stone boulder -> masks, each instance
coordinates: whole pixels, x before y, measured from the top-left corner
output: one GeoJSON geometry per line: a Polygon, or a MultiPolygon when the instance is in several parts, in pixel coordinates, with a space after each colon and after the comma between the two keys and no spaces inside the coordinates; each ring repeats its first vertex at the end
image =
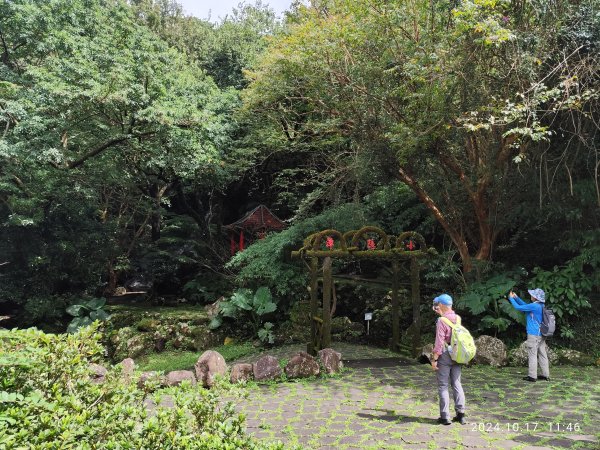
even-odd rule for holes
{"type": "Polygon", "coordinates": [[[213,303],[205,306],[205,308],[208,318],[211,320],[218,315],[220,308],[220,302],[225,301],[225,296],[224,298],[223,296],[219,298],[213,303]]]}
{"type": "MultiPolygon", "coordinates": [[[[520,346],[510,351],[508,355],[509,361],[510,366],[528,366],[528,355],[525,341],[520,346]]],[[[553,365],[558,363],[558,353],[548,346],[548,355],[549,363],[553,365]]]]}
{"type": "Polygon", "coordinates": [[[153,371],[149,371],[147,372],[143,372],[140,376],[137,382],[137,388],[148,391],[152,391],[153,387],[157,387],[161,386],[166,385],[166,379],[157,372],[153,371]]]}
{"type": "Polygon", "coordinates": [[[193,351],[196,350],[196,346],[194,342],[194,337],[192,334],[192,327],[186,322],[178,322],[171,327],[172,332],[169,340],[170,344],[176,349],[181,350],[193,351]]]}
{"type": "Polygon", "coordinates": [[[196,385],[196,378],[192,371],[182,370],[174,371],[169,372],[166,376],[165,382],[166,386],[176,386],[180,385],[184,381],[189,381],[192,385],[196,385]]]}
{"type": "Polygon", "coordinates": [[[152,351],[153,346],[152,337],[147,333],[141,333],[130,327],[122,327],[111,337],[111,341],[115,348],[113,357],[117,360],[121,360],[127,358],[136,358],[152,351]]]}
{"type": "Polygon", "coordinates": [[[432,344],[425,344],[427,345],[423,346],[419,355],[417,358],[420,363],[425,364],[431,364],[431,362],[433,358],[433,349],[434,345],[432,344]]]}
{"type": "Polygon", "coordinates": [[[476,364],[488,365],[496,367],[504,366],[508,364],[508,354],[506,345],[501,340],[491,336],[483,335],[478,337],[475,341],[477,351],[473,361],[476,364]]]}
{"type": "Polygon", "coordinates": [[[222,343],[221,335],[217,332],[213,332],[209,327],[204,324],[200,326],[196,326],[192,327],[190,331],[190,335],[192,343],[194,350],[199,352],[211,347],[216,346],[222,343]]]}
{"type": "Polygon", "coordinates": [[[334,350],[330,348],[326,348],[319,351],[318,356],[324,369],[327,374],[331,374],[339,372],[343,367],[342,359],[342,355],[334,350]]]}
{"type": "Polygon", "coordinates": [[[90,377],[92,382],[98,384],[104,383],[107,372],[107,369],[103,366],[98,364],[92,363],[89,366],[91,373],[90,377]]]}
{"type": "Polygon", "coordinates": [[[252,364],[242,363],[238,363],[240,364],[236,364],[232,367],[230,379],[231,383],[245,382],[249,380],[253,379],[253,373],[254,369],[252,364]]]}
{"type": "Polygon", "coordinates": [[[254,379],[257,381],[262,381],[273,380],[279,378],[282,374],[282,370],[278,362],[277,358],[269,355],[265,355],[256,362],[253,367],[254,379]]]}
{"type": "Polygon", "coordinates": [[[578,351],[570,349],[557,349],[558,357],[558,363],[560,364],[578,366],[586,366],[595,364],[593,357],[584,354],[578,351]]]}
{"type": "Polygon", "coordinates": [[[320,371],[319,365],[315,358],[305,352],[301,351],[290,359],[284,369],[287,377],[291,379],[294,378],[305,378],[318,375],[320,371]]]}
{"type": "Polygon", "coordinates": [[[122,374],[123,378],[127,380],[131,380],[134,374],[135,368],[135,363],[133,359],[131,358],[125,358],[120,364],[120,365],[122,369],[122,374]]]}
{"type": "Polygon", "coordinates": [[[209,350],[202,354],[194,366],[197,379],[204,387],[210,387],[214,385],[216,375],[217,376],[224,376],[227,371],[227,365],[222,355],[215,351],[209,350]]]}

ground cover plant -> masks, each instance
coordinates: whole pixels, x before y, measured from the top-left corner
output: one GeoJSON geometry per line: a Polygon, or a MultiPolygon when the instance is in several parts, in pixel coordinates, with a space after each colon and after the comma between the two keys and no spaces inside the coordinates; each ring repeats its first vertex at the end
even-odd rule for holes
{"type": "MultiPolygon", "coordinates": [[[[256,443],[243,433],[243,417],[235,413],[231,405],[221,404],[219,391],[185,386],[170,392],[174,407],[162,408],[158,405],[151,415],[144,401],[149,395],[140,389],[117,368],[110,370],[103,384],[92,383],[90,362],[101,362],[103,351],[95,325],[73,334],[50,335],[34,329],[6,331],[0,329],[0,448],[11,449],[27,447],[38,448],[139,448],[210,449],[224,448],[275,449],[283,446],[256,443]]],[[[152,399],[160,406],[159,396],[152,399]]]]}
{"type": "MultiPolygon", "coordinates": [[[[198,359],[199,355],[197,351],[166,351],[159,353],[152,353],[139,358],[136,363],[142,371],[162,371],[166,372],[176,370],[188,370],[194,366],[198,359]]],[[[225,361],[229,363],[243,357],[259,353],[259,351],[251,342],[243,342],[238,344],[234,343],[211,348],[210,350],[216,351],[224,357],[225,361]]]]}

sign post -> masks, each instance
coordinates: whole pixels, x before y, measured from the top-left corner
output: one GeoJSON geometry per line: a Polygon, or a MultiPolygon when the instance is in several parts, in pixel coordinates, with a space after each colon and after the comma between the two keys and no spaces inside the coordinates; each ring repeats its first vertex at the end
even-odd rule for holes
{"type": "Polygon", "coordinates": [[[367,330],[366,335],[369,335],[369,326],[370,322],[372,319],[372,312],[366,312],[365,315],[365,321],[367,321],[367,330]]]}

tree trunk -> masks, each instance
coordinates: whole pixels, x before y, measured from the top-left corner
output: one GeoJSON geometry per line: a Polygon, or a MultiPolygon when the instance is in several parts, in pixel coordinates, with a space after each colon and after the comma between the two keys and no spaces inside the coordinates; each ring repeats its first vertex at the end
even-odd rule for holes
{"type": "Polygon", "coordinates": [[[462,260],[464,272],[470,272],[472,268],[471,256],[469,252],[468,246],[463,236],[460,232],[450,225],[445,216],[436,204],[434,200],[426,193],[407,169],[401,167],[399,170],[400,179],[412,189],[421,201],[432,213],[436,219],[448,234],[456,247],[462,260]]]}
{"type": "Polygon", "coordinates": [[[171,184],[167,184],[161,187],[156,182],[151,189],[151,193],[154,201],[153,205],[153,209],[150,221],[152,230],[152,241],[155,242],[160,239],[161,233],[162,214],[161,213],[161,204],[162,198],[167,190],[170,188],[171,184]]]}

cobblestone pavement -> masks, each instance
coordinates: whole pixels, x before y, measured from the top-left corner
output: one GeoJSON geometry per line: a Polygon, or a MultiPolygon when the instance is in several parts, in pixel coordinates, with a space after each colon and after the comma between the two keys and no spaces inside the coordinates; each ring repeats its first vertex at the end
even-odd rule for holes
{"type": "MultiPolygon", "coordinates": [[[[413,364],[390,364],[392,354],[385,350],[339,344],[332,347],[343,353],[343,359],[370,359],[387,358],[379,364],[369,361],[369,365],[382,367],[363,367],[354,360],[346,364],[354,367],[333,378],[250,386],[248,399],[237,401],[237,410],[246,414],[247,432],[260,439],[282,441],[289,445],[309,449],[520,449],[524,450],[557,448],[584,449],[600,449],[600,368],[551,367],[551,382],[528,383],[520,379],[526,374],[526,368],[505,368],[475,367],[463,369],[462,381],[466,393],[468,425],[441,426],[435,422],[439,414],[435,375],[429,366],[413,364]]],[[[273,355],[283,360],[302,348],[296,346],[280,348],[273,355]]]]}

